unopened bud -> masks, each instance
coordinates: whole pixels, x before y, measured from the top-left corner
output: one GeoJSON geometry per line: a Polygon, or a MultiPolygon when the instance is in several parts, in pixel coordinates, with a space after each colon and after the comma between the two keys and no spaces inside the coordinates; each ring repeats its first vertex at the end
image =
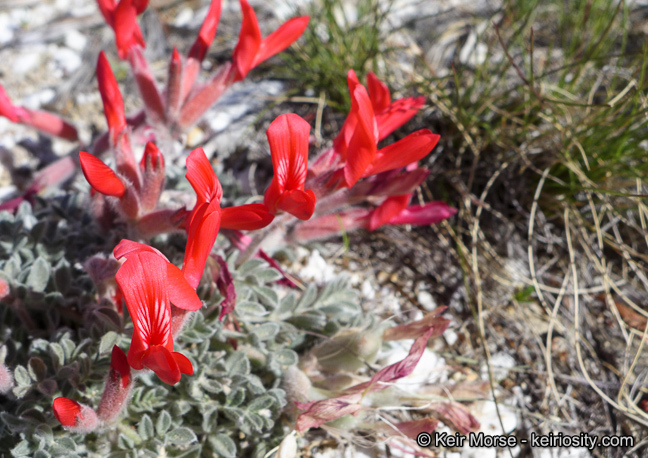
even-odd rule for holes
{"type": "Polygon", "coordinates": [[[375,362],[377,355],[382,343],[380,333],[369,330],[365,331],[358,329],[347,329],[339,332],[329,340],[325,341],[314,349],[314,353],[317,358],[319,365],[324,371],[333,372],[343,371],[350,372],[354,372],[361,368],[366,364],[375,362]]]}
{"type": "Polygon", "coordinates": [[[97,413],[100,420],[106,423],[113,423],[119,416],[125,406],[130,395],[133,380],[130,367],[125,354],[120,348],[115,345],[112,351],[110,370],[106,382],[105,388],[99,406],[97,413]]]}
{"type": "Polygon", "coordinates": [[[144,154],[140,163],[140,168],[143,178],[143,185],[140,194],[142,209],[145,213],[152,211],[157,205],[159,198],[164,186],[165,176],[165,164],[163,155],[153,142],[147,142],[144,154]]]}
{"type": "Polygon", "coordinates": [[[58,421],[70,432],[85,434],[95,431],[99,426],[99,420],[94,410],[89,407],[64,397],[59,397],[54,400],[53,407],[54,414],[58,421]]]}

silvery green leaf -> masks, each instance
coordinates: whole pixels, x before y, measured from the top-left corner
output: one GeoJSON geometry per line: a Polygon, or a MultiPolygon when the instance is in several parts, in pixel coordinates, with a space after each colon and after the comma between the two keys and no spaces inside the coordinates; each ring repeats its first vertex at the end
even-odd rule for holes
{"type": "Polygon", "coordinates": [[[18,386],[26,386],[31,385],[32,382],[29,373],[25,367],[18,365],[14,370],[14,378],[18,386]]]}
{"type": "Polygon", "coordinates": [[[182,446],[187,445],[197,440],[195,433],[190,429],[186,427],[179,427],[169,432],[166,436],[167,443],[176,446],[182,446]]]}
{"type": "Polygon", "coordinates": [[[73,357],[76,346],[75,342],[70,339],[67,336],[59,341],[64,351],[65,356],[66,360],[68,360],[73,357]]]}
{"type": "Polygon", "coordinates": [[[3,270],[9,278],[14,279],[20,274],[21,270],[21,263],[18,257],[14,254],[4,265],[3,270]]]}
{"type": "Polygon", "coordinates": [[[31,389],[31,386],[16,386],[12,391],[14,395],[15,396],[20,399],[24,397],[31,389]]]}
{"type": "Polygon", "coordinates": [[[228,371],[228,375],[232,376],[237,375],[245,375],[250,373],[250,364],[248,359],[244,352],[239,351],[234,353],[228,358],[226,362],[226,366],[228,371]]]}
{"type": "Polygon", "coordinates": [[[201,380],[201,385],[204,389],[206,391],[209,393],[214,394],[220,393],[223,389],[223,385],[218,381],[213,379],[205,379],[201,380]]]}
{"type": "Polygon", "coordinates": [[[260,300],[271,307],[276,308],[279,302],[278,294],[272,289],[268,287],[264,286],[253,286],[252,288],[254,292],[260,300]]]}
{"type": "Polygon", "coordinates": [[[201,456],[202,452],[202,446],[201,444],[197,444],[186,451],[178,455],[175,456],[178,458],[198,458],[201,456]]]}
{"type": "Polygon", "coordinates": [[[239,316],[247,316],[252,318],[256,318],[266,316],[270,313],[262,305],[256,302],[248,301],[241,301],[236,303],[235,313],[239,316]]]}
{"type": "Polygon", "coordinates": [[[54,456],[60,457],[64,457],[77,456],[73,453],[76,452],[76,446],[75,441],[68,437],[57,437],[56,441],[55,441],[50,450],[54,456]]]}
{"type": "Polygon", "coordinates": [[[258,376],[253,374],[249,374],[246,378],[247,384],[248,382],[248,387],[253,394],[257,395],[265,393],[266,389],[258,376]]]}
{"type": "Polygon", "coordinates": [[[312,330],[321,330],[325,326],[327,321],[326,316],[322,313],[318,311],[309,311],[301,315],[291,318],[289,321],[299,328],[303,329],[312,330]]]}
{"type": "Polygon", "coordinates": [[[283,278],[283,275],[279,271],[274,268],[266,268],[256,272],[255,275],[258,280],[263,283],[271,283],[279,280],[283,278]]]}
{"type": "Polygon", "coordinates": [[[28,371],[30,376],[32,380],[37,381],[42,381],[46,377],[47,373],[47,368],[45,364],[41,358],[35,357],[31,357],[28,362],[28,371]]]}
{"type": "Polygon", "coordinates": [[[295,294],[291,293],[286,295],[286,296],[282,298],[276,311],[278,315],[291,314],[294,310],[296,306],[296,299],[295,294]]]}
{"type": "Polygon", "coordinates": [[[36,292],[44,292],[50,277],[50,266],[48,262],[41,257],[40,257],[35,260],[30,269],[26,284],[32,290],[36,292]]]}
{"type": "Polygon", "coordinates": [[[256,412],[260,410],[267,409],[271,408],[274,404],[274,400],[271,396],[267,395],[262,396],[252,400],[248,406],[248,410],[251,411],[256,412]]]}
{"type": "Polygon", "coordinates": [[[269,322],[256,326],[253,328],[252,332],[260,341],[264,341],[272,339],[279,333],[280,327],[278,323],[272,322],[269,322]]]}
{"type": "Polygon", "coordinates": [[[138,433],[141,438],[145,440],[152,438],[155,434],[153,422],[149,416],[145,414],[141,419],[138,426],[138,433]]]}
{"type": "Polygon", "coordinates": [[[121,335],[113,331],[109,331],[102,337],[100,342],[99,349],[99,354],[106,353],[112,351],[112,348],[119,343],[121,339],[121,335]]]}
{"type": "Polygon", "coordinates": [[[31,448],[29,442],[25,440],[24,440],[20,442],[11,450],[11,455],[15,457],[17,457],[26,456],[31,454],[31,448]]]}
{"type": "Polygon", "coordinates": [[[291,366],[297,364],[298,360],[298,354],[292,350],[288,349],[282,349],[271,353],[274,360],[278,363],[284,366],[291,366]]]}
{"type": "Polygon", "coordinates": [[[244,402],[245,398],[245,390],[240,387],[233,389],[227,396],[226,403],[227,406],[235,407],[239,406],[244,402]]]}
{"type": "Polygon", "coordinates": [[[135,446],[135,441],[131,438],[122,433],[120,433],[118,439],[118,446],[119,448],[124,450],[133,449],[135,446]]]}
{"type": "Polygon", "coordinates": [[[242,278],[250,274],[256,270],[267,264],[264,260],[258,258],[254,258],[247,261],[235,271],[237,277],[242,278]]]}
{"type": "Polygon", "coordinates": [[[310,284],[307,288],[302,294],[294,310],[295,314],[303,311],[312,305],[315,300],[317,296],[317,289],[314,284],[310,284]]]}
{"type": "Polygon", "coordinates": [[[43,450],[38,450],[33,454],[33,458],[50,458],[51,456],[49,453],[43,450]]]}
{"type": "Polygon", "coordinates": [[[215,453],[219,456],[225,458],[236,458],[236,446],[234,442],[227,436],[223,434],[219,434],[209,437],[208,439],[215,453]]]}
{"type": "Polygon", "coordinates": [[[156,432],[159,437],[163,437],[166,433],[170,427],[172,422],[172,419],[169,413],[164,409],[158,416],[156,423],[156,432]]]}

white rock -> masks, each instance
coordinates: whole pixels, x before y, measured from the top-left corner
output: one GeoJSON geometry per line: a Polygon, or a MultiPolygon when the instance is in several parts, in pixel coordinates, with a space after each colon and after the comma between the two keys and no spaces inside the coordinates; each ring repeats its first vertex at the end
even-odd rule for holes
{"type": "Polygon", "coordinates": [[[56,94],[54,90],[50,88],[47,88],[33,94],[26,96],[22,99],[21,105],[27,108],[34,109],[39,109],[42,105],[46,104],[52,100],[56,94]]]}
{"type": "Polygon", "coordinates": [[[18,54],[14,61],[12,68],[12,72],[15,74],[23,74],[33,70],[38,66],[41,60],[42,56],[42,51],[38,50],[32,51],[25,51],[18,54]]]}
{"type": "Polygon", "coordinates": [[[372,300],[375,298],[376,294],[375,289],[375,285],[373,285],[369,279],[365,279],[361,286],[361,294],[367,299],[372,300]]]}
{"type": "Polygon", "coordinates": [[[180,10],[175,19],[173,23],[175,27],[184,27],[188,25],[192,19],[194,15],[193,8],[185,7],[180,10]]]}
{"type": "Polygon", "coordinates": [[[438,307],[433,297],[429,292],[425,291],[420,291],[417,295],[417,300],[427,311],[431,311],[438,307]]]}
{"type": "Polygon", "coordinates": [[[546,448],[537,450],[536,458],[587,458],[591,456],[591,455],[588,449],[583,447],[579,448],[573,447],[568,448],[546,448]]]}
{"type": "MultiPolygon", "coordinates": [[[[515,367],[516,363],[515,359],[507,353],[501,352],[492,355],[490,362],[490,366],[492,370],[494,380],[498,382],[506,378],[511,368],[515,367]]],[[[488,371],[488,367],[485,363],[481,368],[480,373],[482,380],[489,380],[488,371]]]]}
{"type": "Polygon", "coordinates": [[[306,265],[300,272],[301,277],[306,280],[312,280],[320,283],[332,280],[335,276],[335,272],[332,266],[328,265],[324,259],[320,254],[318,250],[314,250],[309,257],[306,265]]]}
{"type": "Polygon", "coordinates": [[[448,328],[443,334],[443,336],[449,346],[452,346],[457,342],[458,338],[458,334],[452,329],[448,328]]]}
{"type": "Polygon", "coordinates": [[[82,51],[85,47],[87,43],[87,38],[81,33],[75,29],[70,29],[65,32],[64,40],[65,46],[75,51],[82,51]]]}
{"type": "Polygon", "coordinates": [[[7,43],[13,39],[14,33],[11,21],[9,15],[5,13],[0,13],[0,44],[7,43]]]}
{"type": "Polygon", "coordinates": [[[82,62],[81,58],[78,52],[72,49],[65,47],[59,47],[52,53],[52,57],[53,57],[56,63],[61,69],[68,74],[79,68],[82,62]]]}

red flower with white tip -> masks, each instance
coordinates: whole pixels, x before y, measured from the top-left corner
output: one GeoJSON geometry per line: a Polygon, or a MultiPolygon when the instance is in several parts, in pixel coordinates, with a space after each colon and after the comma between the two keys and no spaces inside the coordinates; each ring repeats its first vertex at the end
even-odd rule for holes
{"type": "Polygon", "coordinates": [[[171,332],[171,303],[182,310],[193,311],[198,310],[202,305],[193,288],[187,283],[182,272],[155,249],[129,240],[122,240],[113,252],[116,258],[126,257],[126,260],[115,276],[134,324],[133,338],[128,353],[128,363],[136,370],[147,368],[153,370],[164,383],[175,384],[180,380],[182,373],[193,375],[192,363],[182,354],[173,351],[174,344],[171,332]]]}
{"type": "Polygon", "coordinates": [[[263,39],[261,33],[256,15],[247,0],[240,0],[243,18],[239,39],[234,51],[232,58],[236,71],[236,81],[243,80],[250,70],[271,57],[287,48],[301,36],[310,21],[308,16],[293,18],[283,24],[275,31],[263,39]]]}
{"type": "Polygon", "coordinates": [[[304,189],[307,172],[308,160],[308,141],[310,130],[310,125],[296,114],[291,113],[280,116],[272,122],[267,131],[274,171],[273,179],[264,196],[264,203],[273,214],[280,210],[286,211],[302,220],[307,220],[313,215],[316,199],[313,191],[304,189]]]}

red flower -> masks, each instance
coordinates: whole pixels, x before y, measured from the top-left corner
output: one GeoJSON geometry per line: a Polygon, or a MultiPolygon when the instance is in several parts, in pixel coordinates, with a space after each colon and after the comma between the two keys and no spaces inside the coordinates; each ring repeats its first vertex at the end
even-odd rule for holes
{"type": "Polygon", "coordinates": [[[118,85],[104,52],[101,51],[98,58],[97,65],[97,77],[98,85],[102,100],[105,114],[109,129],[114,136],[122,131],[126,126],[126,120],[123,101],[118,85]]]}
{"type": "Polygon", "coordinates": [[[456,214],[457,210],[448,206],[445,202],[439,201],[430,202],[424,205],[414,205],[408,207],[412,194],[388,197],[385,201],[372,212],[369,218],[369,230],[374,230],[386,224],[395,225],[400,224],[427,225],[440,222],[456,214]]]}
{"type": "Polygon", "coordinates": [[[303,190],[307,173],[308,153],[308,141],[310,129],[310,125],[296,114],[291,113],[280,116],[272,122],[267,131],[274,171],[274,178],[265,193],[264,203],[274,215],[278,210],[283,210],[303,220],[307,220],[313,215],[316,199],[314,192],[310,190],[303,190]]]}
{"type": "Polygon", "coordinates": [[[221,209],[221,229],[248,230],[257,230],[267,226],[274,219],[274,215],[270,213],[268,207],[264,204],[255,203],[225,208],[221,209]]]}
{"type": "Polygon", "coordinates": [[[205,55],[215,36],[220,18],[221,10],[221,0],[212,0],[206,17],[202,25],[198,36],[189,53],[189,58],[201,61],[204,59],[205,55]]]}
{"type": "Polygon", "coordinates": [[[80,151],[79,158],[83,174],[88,182],[96,192],[106,195],[120,198],[125,194],[126,189],[121,179],[117,176],[115,172],[98,158],[88,152],[80,151]]]}
{"type": "Polygon", "coordinates": [[[344,177],[346,186],[351,187],[362,178],[385,171],[403,167],[422,158],[429,153],[440,137],[426,129],[420,130],[393,144],[379,150],[377,148],[378,142],[413,116],[423,103],[423,98],[400,99],[388,105],[390,98],[388,88],[374,76],[370,76],[370,93],[360,84],[354,71],[350,70],[348,74],[348,82],[352,105],[351,109],[340,132],[334,141],[334,147],[344,165],[344,177]]]}
{"type": "Polygon", "coordinates": [[[148,0],[120,0],[118,4],[115,0],[97,0],[98,6],[108,25],[115,31],[116,43],[120,59],[127,59],[130,48],[135,45],[146,46],[141,31],[137,22],[137,15],[142,13],[146,8],[148,4],[148,0]]]}
{"type": "Polygon", "coordinates": [[[16,108],[13,104],[6,91],[2,85],[0,85],[0,116],[4,116],[13,122],[18,122],[18,117],[16,112],[16,108]]]}
{"type": "Polygon", "coordinates": [[[197,148],[191,152],[186,161],[187,171],[186,176],[197,195],[197,202],[189,217],[186,225],[188,236],[183,265],[183,273],[193,288],[197,288],[203,273],[206,261],[217,237],[221,221],[221,212],[220,203],[222,196],[222,188],[202,148],[197,148]]]}
{"type": "Polygon", "coordinates": [[[239,39],[233,53],[232,60],[236,68],[236,82],[244,79],[248,72],[262,62],[287,48],[301,36],[308,24],[309,16],[304,16],[291,19],[283,24],[274,32],[262,39],[261,33],[255,13],[246,0],[240,0],[243,18],[239,39]]]}
{"type": "Polygon", "coordinates": [[[171,332],[171,303],[184,310],[193,311],[197,310],[203,305],[194,290],[185,279],[181,271],[156,250],[148,246],[123,239],[113,252],[116,258],[126,257],[125,261],[116,274],[115,278],[121,290],[134,325],[134,332],[128,355],[128,364],[138,371],[145,367],[154,371],[164,383],[174,384],[179,381],[182,373],[193,375],[193,369],[190,362],[184,355],[173,351],[174,344],[171,332]]]}

